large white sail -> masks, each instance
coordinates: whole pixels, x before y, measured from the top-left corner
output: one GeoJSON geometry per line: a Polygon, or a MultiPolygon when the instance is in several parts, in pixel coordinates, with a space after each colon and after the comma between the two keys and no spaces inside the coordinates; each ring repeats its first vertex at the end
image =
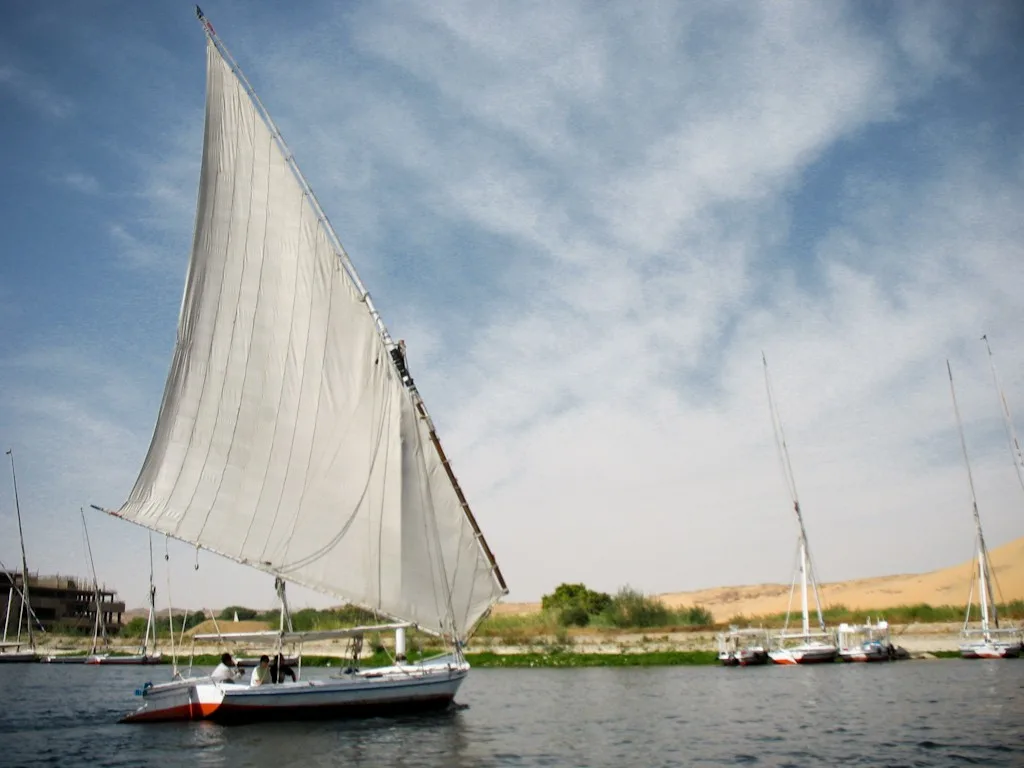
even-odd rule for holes
{"type": "Polygon", "coordinates": [[[340,260],[330,233],[255,103],[212,39],[208,39],[206,127],[194,241],[179,322],[178,338],[151,447],[127,503],[114,514],[292,581],[462,639],[505,590],[497,568],[445,469],[418,396],[404,383],[361,290],[340,260]]]}

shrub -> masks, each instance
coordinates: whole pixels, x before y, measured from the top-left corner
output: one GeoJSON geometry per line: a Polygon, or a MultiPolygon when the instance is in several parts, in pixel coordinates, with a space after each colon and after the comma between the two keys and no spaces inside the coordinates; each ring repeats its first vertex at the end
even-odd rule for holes
{"type": "Polygon", "coordinates": [[[628,586],[622,587],[602,613],[602,618],[612,625],[620,628],[635,627],[644,628],[648,627],[663,626],[670,624],[673,617],[669,609],[659,600],[648,596],[628,586]]]}
{"type": "Polygon", "coordinates": [[[560,626],[586,626],[594,616],[601,614],[611,604],[612,599],[608,594],[591,590],[581,583],[572,584],[564,583],[558,586],[553,593],[542,597],[542,610],[554,616],[560,626]]]}
{"type": "Polygon", "coordinates": [[[685,625],[705,627],[714,625],[714,619],[712,613],[702,605],[695,605],[690,608],[678,611],[676,615],[678,623],[685,625]]]}

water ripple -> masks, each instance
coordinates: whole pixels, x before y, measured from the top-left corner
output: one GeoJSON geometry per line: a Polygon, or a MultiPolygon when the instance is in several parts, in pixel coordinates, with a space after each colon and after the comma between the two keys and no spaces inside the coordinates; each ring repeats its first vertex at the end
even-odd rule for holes
{"type": "Polygon", "coordinates": [[[0,689],[17,693],[17,705],[0,709],[0,766],[94,765],[115,767],[140,765],[253,766],[452,766],[456,768],[483,766],[794,766],[1024,766],[1024,746],[1019,717],[1024,710],[1024,662],[951,662],[785,669],[653,668],[474,670],[459,695],[460,706],[442,715],[329,723],[294,723],[233,727],[202,723],[139,727],[116,725],[117,717],[138,705],[131,693],[144,679],[158,679],[166,670],[35,665],[0,666],[0,689]]]}

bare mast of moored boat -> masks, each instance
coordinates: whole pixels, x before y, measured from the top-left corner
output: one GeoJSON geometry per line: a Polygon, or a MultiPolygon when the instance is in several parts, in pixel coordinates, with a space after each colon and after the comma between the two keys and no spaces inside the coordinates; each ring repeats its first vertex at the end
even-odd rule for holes
{"type": "Polygon", "coordinates": [[[812,587],[820,630],[824,633],[825,627],[816,580],[812,568],[808,545],[808,541],[795,481],[781,420],[775,405],[768,367],[764,353],[762,358],[765,382],[773,429],[773,434],[779,459],[798,523],[799,533],[799,574],[801,586],[802,631],[805,637],[810,635],[808,581],[812,587]]]}
{"type": "Polygon", "coordinates": [[[10,458],[16,515],[17,519],[22,563],[22,583],[21,587],[22,609],[26,613],[27,632],[30,647],[34,653],[35,647],[35,641],[33,627],[34,614],[31,607],[29,581],[29,576],[20,508],[16,476],[15,461],[12,448],[5,452],[10,458]]]}
{"type": "MultiPolygon", "coordinates": [[[[981,610],[981,626],[985,639],[988,640],[990,627],[989,610],[990,603],[994,604],[990,581],[988,575],[987,548],[985,544],[970,463],[950,365],[947,359],[947,369],[954,412],[971,495],[973,517],[975,525],[976,545],[976,556],[978,563],[979,595],[981,610]]],[[[998,618],[993,609],[994,623],[998,629],[998,618]]],[[[971,603],[969,601],[967,609],[967,620],[969,621],[971,603]]]]}
{"type": "Polygon", "coordinates": [[[108,647],[109,643],[106,632],[105,622],[103,618],[100,591],[87,527],[84,513],[84,509],[80,508],[80,512],[83,530],[83,535],[92,577],[95,608],[94,629],[91,648],[89,654],[96,654],[99,636],[102,635],[104,649],[108,647]]]}
{"type": "MultiPolygon", "coordinates": [[[[1007,633],[1000,629],[997,604],[995,599],[987,549],[982,528],[971,467],[950,364],[947,359],[947,370],[953,407],[970,489],[973,517],[975,525],[977,570],[981,616],[981,641],[961,646],[961,654],[968,658],[986,658],[1016,655],[1020,650],[1019,646],[999,642],[998,637],[1007,633]]],[[[972,576],[971,594],[968,599],[963,633],[966,640],[971,633],[969,627],[973,596],[974,576],[972,576]]]]}
{"type": "Polygon", "coordinates": [[[1017,436],[1012,415],[996,369],[990,343],[986,333],[981,338],[985,343],[989,359],[993,380],[999,399],[1012,460],[1017,478],[1024,491],[1024,451],[1017,436]]]}

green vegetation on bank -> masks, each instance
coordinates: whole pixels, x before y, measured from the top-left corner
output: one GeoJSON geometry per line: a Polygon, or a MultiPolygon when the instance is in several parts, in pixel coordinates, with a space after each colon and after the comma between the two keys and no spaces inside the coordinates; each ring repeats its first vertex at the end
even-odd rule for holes
{"type": "MultiPolygon", "coordinates": [[[[499,654],[491,652],[466,653],[465,658],[474,668],[562,668],[587,667],[711,665],[717,663],[717,653],[709,651],[664,651],[645,653],[617,653],[611,654],[575,653],[559,648],[554,648],[546,652],[537,652],[513,654],[499,654]]],[[[302,667],[334,668],[345,669],[349,663],[346,659],[328,656],[304,655],[302,659],[302,667]]],[[[370,656],[360,659],[358,667],[369,668],[391,665],[394,661],[385,653],[377,652],[370,656]]],[[[197,668],[214,667],[220,662],[219,654],[196,654],[192,659],[192,665],[197,668]]],[[[437,655],[438,650],[433,650],[409,654],[409,661],[417,661],[437,655]]],[[[189,657],[187,653],[178,655],[178,667],[188,666],[189,657]]],[[[164,654],[163,663],[171,663],[170,654],[164,654]]]]}
{"type": "Polygon", "coordinates": [[[712,651],[659,651],[640,653],[575,653],[559,649],[553,649],[547,653],[496,654],[491,652],[467,653],[466,658],[471,666],[488,668],[503,667],[511,668],[562,667],[573,668],[580,667],[708,665],[717,663],[717,653],[712,651]]]}
{"type": "MultiPolygon", "coordinates": [[[[830,626],[842,623],[863,623],[869,615],[875,620],[884,618],[891,624],[938,623],[963,622],[965,614],[965,606],[944,605],[938,606],[922,603],[921,604],[897,606],[878,610],[852,610],[843,605],[830,606],[823,611],[825,622],[830,626]]],[[[727,624],[744,625],[761,625],[772,628],[784,626],[786,617],[784,613],[763,616],[750,616],[737,615],[730,618],[727,624]]],[[[996,605],[1000,619],[1018,620],[1024,619],[1024,600],[1016,600],[996,605]]],[[[971,618],[977,618],[976,607],[971,618]]]]}
{"type": "MultiPolygon", "coordinates": [[[[546,648],[571,646],[575,637],[635,633],[656,628],[660,633],[722,630],[730,625],[781,628],[785,623],[785,614],[754,616],[735,615],[725,622],[715,623],[709,610],[699,605],[677,610],[670,609],[655,597],[647,596],[627,586],[612,595],[595,591],[578,584],[560,584],[551,594],[543,596],[540,611],[526,614],[494,614],[482,621],[475,634],[475,638],[508,646],[542,647],[546,648]]],[[[852,610],[842,605],[831,606],[824,611],[825,622],[832,628],[841,623],[863,623],[869,616],[874,620],[885,619],[894,625],[963,622],[963,606],[917,604],[878,610],[852,610]]],[[[328,609],[303,609],[291,615],[295,631],[326,630],[379,623],[380,618],[371,612],[351,606],[328,609]]],[[[222,632],[232,631],[226,624],[234,619],[262,621],[270,627],[278,626],[279,614],[276,610],[260,611],[242,606],[228,606],[217,615],[222,632]]],[[[183,621],[186,632],[208,618],[202,613],[176,612],[174,620],[176,638],[181,636],[183,621]]],[[[999,617],[1012,621],[1024,620],[1024,599],[998,605],[999,617]]],[[[146,617],[137,617],[122,627],[121,638],[141,638],[146,628],[146,617]]],[[[409,633],[410,650],[415,652],[432,647],[436,642],[428,635],[414,631],[409,633]]],[[[168,637],[168,618],[163,614],[157,624],[159,638],[165,643],[168,637]]],[[[372,632],[365,640],[380,653],[386,639],[372,632]]]]}
{"type": "Polygon", "coordinates": [[[669,609],[662,601],[644,594],[628,586],[622,587],[614,596],[592,590],[580,583],[562,583],[551,594],[543,596],[540,613],[524,621],[522,616],[493,616],[482,622],[479,632],[482,636],[494,637],[510,631],[540,629],[549,633],[560,628],[587,627],[619,630],[676,627],[709,627],[714,624],[711,612],[699,605],[680,610],[669,609]]]}

